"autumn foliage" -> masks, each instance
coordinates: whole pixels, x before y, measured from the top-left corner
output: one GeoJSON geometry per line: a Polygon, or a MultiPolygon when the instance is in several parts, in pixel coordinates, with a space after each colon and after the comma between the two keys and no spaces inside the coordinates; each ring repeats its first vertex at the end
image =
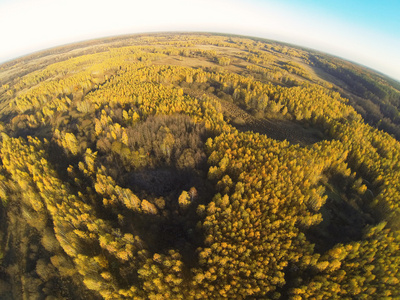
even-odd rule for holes
{"type": "MultiPolygon", "coordinates": [[[[212,35],[170,35],[128,37],[109,41],[81,52],[74,57],[61,56],[58,62],[48,61],[19,77],[1,75],[1,131],[0,154],[1,242],[0,297],[35,299],[49,298],[88,299],[390,299],[400,297],[400,179],[400,144],[392,135],[368,124],[353,103],[333,84],[316,75],[312,67],[323,66],[334,75],[335,60],[281,44],[253,39],[212,35]],[[287,138],[272,139],[274,124],[283,124],[281,128],[287,138]]],[[[399,90],[382,79],[374,95],[379,100],[379,91],[385,91],[382,107],[386,107],[399,90]]],[[[368,71],[353,67],[352,81],[363,82],[368,71]]],[[[19,75],[18,65],[8,67],[19,75]]],[[[340,75],[347,74],[342,63],[340,75]]]]}

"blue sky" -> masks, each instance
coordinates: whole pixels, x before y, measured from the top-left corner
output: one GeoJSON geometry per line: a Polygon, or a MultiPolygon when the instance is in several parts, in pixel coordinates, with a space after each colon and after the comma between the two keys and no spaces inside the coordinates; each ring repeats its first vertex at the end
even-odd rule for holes
{"type": "Polygon", "coordinates": [[[204,31],[234,33],[273,39],[316,49],[354,61],[382,72],[400,81],[400,0],[276,0],[148,0],[144,1],[124,0],[0,0],[0,30],[1,35],[0,52],[0,62],[43,49],[63,44],[94,38],[123,34],[159,31],[204,31]]]}
{"type": "Polygon", "coordinates": [[[396,0],[373,0],[375,1],[368,0],[360,1],[342,0],[330,1],[304,0],[300,1],[288,0],[282,2],[288,5],[306,8],[314,13],[334,16],[339,21],[348,22],[373,30],[383,32],[387,34],[399,35],[400,23],[400,1],[396,0]]]}

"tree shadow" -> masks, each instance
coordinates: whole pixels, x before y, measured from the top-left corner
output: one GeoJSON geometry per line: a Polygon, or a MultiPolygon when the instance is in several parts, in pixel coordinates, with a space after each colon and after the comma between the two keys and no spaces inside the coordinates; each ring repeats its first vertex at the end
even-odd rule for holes
{"type": "Polygon", "coordinates": [[[369,198],[368,192],[362,196],[355,196],[355,193],[343,184],[343,177],[342,184],[336,183],[331,178],[328,182],[329,188],[325,193],[327,199],[325,203],[318,212],[322,214],[323,222],[309,228],[305,233],[308,240],[315,244],[315,251],[319,253],[323,253],[339,243],[347,243],[361,240],[366,226],[376,224],[380,221],[373,215],[368,206],[369,198]]]}
{"type": "Polygon", "coordinates": [[[187,169],[181,170],[170,167],[171,168],[151,169],[145,169],[138,172],[132,172],[126,175],[124,181],[125,187],[129,188],[142,199],[146,198],[151,202],[160,197],[165,200],[165,207],[159,209],[159,213],[156,215],[141,213],[131,213],[125,217],[129,220],[125,230],[132,230],[139,235],[146,245],[148,250],[152,253],[158,253],[167,254],[170,249],[177,250],[182,256],[182,261],[190,268],[198,265],[196,248],[203,246],[204,236],[202,230],[198,228],[197,223],[203,218],[196,213],[198,205],[207,205],[214,195],[215,191],[214,187],[211,183],[207,181],[206,173],[193,169],[187,169]],[[190,205],[184,210],[179,204],[178,199],[182,191],[189,191],[192,186],[196,188],[198,195],[196,198],[192,199],[190,205]]]}
{"type": "Polygon", "coordinates": [[[28,136],[37,137],[40,139],[44,139],[45,138],[49,140],[52,138],[52,134],[53,134],[52,130],[52,126],[48,124],[49,125],[42,125],[35,128],[28,127],[22,128],[18,128],[14,131],[12,135],[15,137],[22,137],[26,140],[28,136]]]}

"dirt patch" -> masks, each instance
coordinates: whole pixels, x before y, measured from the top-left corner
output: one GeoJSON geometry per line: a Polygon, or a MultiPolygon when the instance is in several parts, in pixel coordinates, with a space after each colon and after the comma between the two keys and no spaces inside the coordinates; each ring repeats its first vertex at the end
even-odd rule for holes
{"type": "MultiPolygon", "coordinates": [[[[198,57],[189,57],[173,56],[169,56],[169,57],[158,60],[152,62],[153,65],[173,65],[194,68],[210,68],[221,67],[217,62],[212,60],[208,58],[198,57]]],[[[247,68],[243,62],[236,58],[231,58],[235,61],[228,66],[224,66],[224,69],[233,73],[240,73],[247,68]]]]}
{"type": "Polygon", "coordinates": [[[324,139],[324,136],[322,132],[313,128],[306,128],[300,123],[284,119],[279,115],[275,118],[258,118],[253,116],[233,103],[224,100],[220,100],[223,114],[229,119],[231,124],[241,131],[251,131],[267,135],[269,137],[281,141],[286,140],[294,144],[306,145],[318,142],[324,139]]]}
{"type": "Polygon", "coordinates": [[[217,65],[216,64],[208,59],[204,58],[193,58],[187,57],[183,58],[179,56],[170,56],[168,57],[163,59],[157,60],[152,62],[153,65],[172,65],[188,67],[195,68],[199,68],[214,67],[217,65]]]}
{"type": "Polygon", "coordinates": [[[348,88],[347,84],[343,81],[332,75],[326,72],[322,69],[318,67],[314,66],[309,66],[307,70],[308,71],[312,74],[312,75],[320,80],[324,81],[329,84],[334,84],[336,88],[342,87],[342,89],[348,90],[348,88]]]}
{"type": "MultiPolygon", "coordinates": [[[[213,50],[219,52],[219,53],[223,53],[231,55],[235,55],[236,53],[243,52],[243,50],[234,48],[223,47],[211,45],[196,45],[193,49],[209,50],[213,50]]],[[[189,49],[191,49],[190,47],[189,49]]]]}
{"type": "Polygon", "coordinates": [[[309,128],[300,122],[287,120],[280,114],[276,114],[276,117],[270,116],[263,118],[258,118],[252,115],[232,102],[221,99],[209,92],[197,90],[189,88],[184,88],[184,93],[197,98],[201,98],[204,94],[211,98],[213,98],[221,103],[221,111],[227,121],[240,131],[252,131],[256,133],[264,134],[271,138],[282,141],[286,140],[294,144],[299,144],[303,146],[312,144],[320,141],[326,138],[321,130],[309,127],[309,128]]]}

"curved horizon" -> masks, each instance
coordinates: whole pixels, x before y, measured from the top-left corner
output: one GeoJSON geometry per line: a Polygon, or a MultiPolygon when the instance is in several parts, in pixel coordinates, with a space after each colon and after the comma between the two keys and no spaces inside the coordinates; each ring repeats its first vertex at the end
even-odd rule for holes
{"type": "Polygon", "coordinates": [[[0,62],[4,62],[50,48],[95,39],[122,35],[161,32],[214,32],[247,36],[267,39],[320,51],[361,65],[400,81],[400,22],[395,14],[400,8],[400,4],[390,0],[377,1],[343,0],[327,3],[320,3],[314,0],[297,1],[257,0],[248,1],[238,0],[231,1],[223,0],[195,0],[149,1],[137,3],[125,0],[105,1],[63,1],[39,0],[35,1],[21,0],[12,1],[7,0],[0,3],[0,27],[5,28],[0,47],[0,62]]]}

